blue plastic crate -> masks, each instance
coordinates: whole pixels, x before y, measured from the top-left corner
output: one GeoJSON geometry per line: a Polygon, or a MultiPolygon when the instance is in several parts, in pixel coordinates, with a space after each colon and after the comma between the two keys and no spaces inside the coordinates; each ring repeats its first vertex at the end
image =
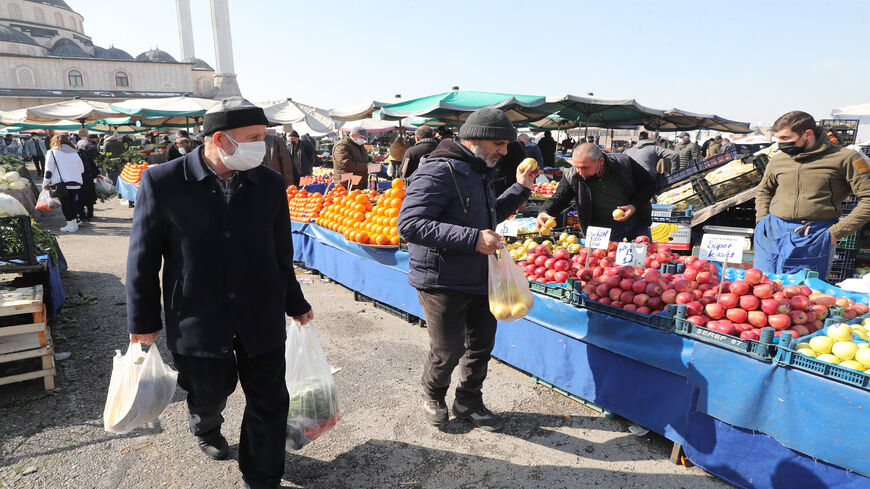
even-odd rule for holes
{"type": "Polygon", "coordinates": [[[533,282],[535,281],[529,283],[529,287],[531,291],[565,302],[570,302],[570,299],[572,288],[568,283],[564,284],[546,284],[539,282],[533,282]]]}
{"type": "MultiPolygon", "coordinates": [[[[674,332],[674,316],[676,313],[675,305],[670,305],[666,311],[658,314],[647,315],[625,310],[596,302],[589,299],[585,294],[575,289],[571,293],[569,301],[574,306],[620,318],[668,332],[674,332]]],[[[580,284],[576,282],[575,287],[580,284]]]]}
{"type": "MultiPolygon", "coordinates": [[[[785,285],[801,285],[806,279],[818,277],[818,272],[806,270],[793,274],[766,274],[770,280],[776,280],[781,281],[785,285]]],[[[725,273],[723,279],[729,281],[744,280],[746,270],[733,268],[728,268],[725,273]]],[[[719,268],[719,264],[713,263],[719,268]]]]}
{"type": "Polygon", "coordinates": [[[762,334],[760,340],[742,339],[735,336],[723,334],[705,327],[696,325],[682,317],[676,316],[674,320],[674,333],[692,338],[697,341],[715,345],[771,364],[776,352],[776,344],[778,340],[774,335],[776,330],[768,327],[762,328],[762,334]]]}
{"type": "MultiPolygon", "coordinates": [[[[803,355],[794,350],[795,340],[791,337],[791,333],[784,333],[783,337],[777,346],[777,353],[772,362],[780,366],[799,369],[808,372],[836,381],[870,391],[870,376],[866,373],[818,360],[816,358],[803,355]]],[[[817,335],[823,334],[824,329],[799,339],[803,341],[808,340],[817,335]]]]}

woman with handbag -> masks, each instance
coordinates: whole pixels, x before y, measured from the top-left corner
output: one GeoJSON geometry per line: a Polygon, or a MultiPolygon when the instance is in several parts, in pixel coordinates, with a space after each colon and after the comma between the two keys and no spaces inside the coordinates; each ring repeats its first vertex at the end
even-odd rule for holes
{"type": "Polygon", "coordinates": [[[49,190],[51,196],[56,198],[60,201],[63,214],[67,222],[66,226],[59,228],[64,232],[74,232],[78,230],[78,225],[76,219],[76,195],[82,184],[82,175],[84,171],[84,165],[78,154],[76,147],[66,135],[54,135],[51,140],[51,148],[46,155],[43,188],[49,190]]]}

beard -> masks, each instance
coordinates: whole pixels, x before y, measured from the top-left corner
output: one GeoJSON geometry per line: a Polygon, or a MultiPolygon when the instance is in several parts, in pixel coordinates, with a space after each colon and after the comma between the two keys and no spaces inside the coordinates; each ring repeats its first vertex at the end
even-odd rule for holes
{"type": "Polygon", "coordinates": [[[494,152],[490,154],[487,154],[481,145],[473,145],[471,149],[472,153],[477,157],[482,159],[485,163],[488,168],[493,168],[498,160],[498,155],[494,152]]]}

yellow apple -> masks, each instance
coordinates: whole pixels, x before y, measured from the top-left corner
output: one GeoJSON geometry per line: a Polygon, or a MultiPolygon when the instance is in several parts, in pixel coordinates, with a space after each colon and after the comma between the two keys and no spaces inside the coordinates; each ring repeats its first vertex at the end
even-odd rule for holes
{"type": "Polygon", "coordinates": [[[490,308],[492,313],[496,319],[501,320],[508,318],[510,315],[510,309],[506,306],[502,304],[490,304],[490,308]]]}
{"type": "Polygon", "coordinates": [[[521,318],[525,316],[528,312],[528,308],[525,304],[521,303],[517,303],[511,308],[510,315],[513,318],[521,318]]]}
{"type": "Polygon", "coordinates": [[[546,236],[551,234],[551,229],[552,228],[545,226],[539,230],[539,234],[546,236]]]}
{"type": "Polygon", "coordinates": [[[568,235],[567,240],[566,238],[567,243],[572,244],[577,244],[578,242],[578,237],[575,235],[568,235]]]}
{"type": "Polygon", "coordinates": [[[551,218],[545,222],[545,226],[549,228],[555,228],[557,224],[555,219],[551,218]]]}
{"type": "Polygon", "coordinates": [[[866,368],[862,364],[854,360],[845,360],[840,363],[840,366],[846,367],[855,370],[863,372],[866,368]]]}
{"type": "Polygon", "coordinates": [[[522,161],[518,167],[518,171],[525,172],[528,167],[532,171],[537,170],[538,166],[537,160],[533,158],[527,158],[522,161]]]}
{"type": "Polygon", "coordinates": [[[812,338],[811,338],[809,343],[812,350],[819,354],[830,354],[835,341],[831,338],[826,336],[817,336],[812,338]]]}
{"type": "Polygon", "coordinates": [[[852,360],[855,356],[858,349],[856,344],[851,341],[839,341],[834,344],[832,348],[832,352],[836,357],[842,361],[848,360],[852,360]]]}
{"type": "Polygon", "coordinates": [[[616,219],[621,219],[625,216],[625,212],[621,209],[615,209],[612,213],[613,218],[616,219]]]}
{"type": "Polygon", "coordinates": [[[852,337],[852,330],[850,325],[843,323],[835,324],[828,327],[826,335],[834,340],[835,342],[850,341],[852,337]]]}
{"type": "Polygon", "coordinates": [[[802,348],[796,350],[797,352],[806,356],[815,357],[818,355],[815,351],[810,348],[802,348]]]}
{"type": "MultiPolygon", "coordinates": [[[[865,369],[870,369],[870,348],[860,348],[856,353],[854,359],[863,365],[865,369]]],[[[863,345],[867,345],[866,343],[863,345]]]]}
{"type": "Polygon", "coordinates": [[[827,354],[822,354],[817,357],[817,359],[828,363],[839,364],[840,360],[835,356],[831,354],[825,353],[827,354]]]}

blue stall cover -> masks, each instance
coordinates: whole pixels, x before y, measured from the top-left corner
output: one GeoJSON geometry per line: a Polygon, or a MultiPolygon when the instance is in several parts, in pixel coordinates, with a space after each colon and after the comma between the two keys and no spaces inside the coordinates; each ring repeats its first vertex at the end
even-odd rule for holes
{"type": "Polygon", "coordinates": [[[117,186],[120,196],[134,203],[138,194],[138,189],[135,184],[130,183],[126,181],[119,177],[117,180],[117,186]]]}
{"type": "Polygon", "coordinates": [[[857,302],[870,305],[870,295],[862,293],[847,291],[816,278],[806,280],[805,284],[812,289],[839,297],[843,297],[851,299],[857,302]]]}
{"type": "Polygon", "coordinates": [[[870,475],[870,425],[868,415],[870,408],[870,392],[833,381],[805,372],[758,361],[715,346],[697,342],[694,346],[688,379],[689,384],[698,389],[697,410],[733,425],[771,435],[783,445],[803,453],[811,453],[817,458],[865,475],[870,475]]]}

